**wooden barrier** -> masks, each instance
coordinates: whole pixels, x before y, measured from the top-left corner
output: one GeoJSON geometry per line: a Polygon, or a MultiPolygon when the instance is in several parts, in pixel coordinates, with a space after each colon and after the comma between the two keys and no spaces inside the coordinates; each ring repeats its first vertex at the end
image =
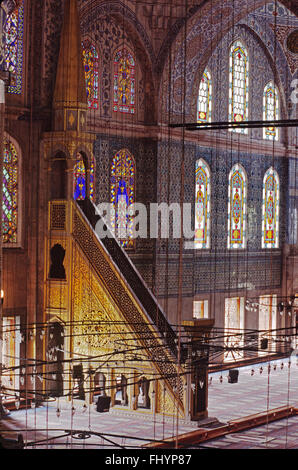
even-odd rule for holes
{"type": "Polygon", "coordinates": [[[298,414],[298,410],[292,406],[284,406],[260,413],[233,420],[232,420],[226,425],[213,429],[205,429],[201,428],[195,431],[183,434],[166,439],[164,443],[152,443],[144,445],[143,447],[150,448],[176,448],[176,443],[179,448],[187,448],[206,441],[221,437],[228,434],[234,433],[266,424],[270,422],[297,415],[298,414]]]}

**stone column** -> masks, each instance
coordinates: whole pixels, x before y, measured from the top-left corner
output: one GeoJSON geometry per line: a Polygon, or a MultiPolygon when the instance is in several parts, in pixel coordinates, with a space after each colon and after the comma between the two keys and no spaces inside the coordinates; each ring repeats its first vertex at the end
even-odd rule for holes
{"type": "Polygon", "coordinates": [[[192,321],[184,321],[183,326],[190,339],[189,345],[189,361],[188,365],[190,368],[190,384],[188,380],[188,392],[190,396],[188,398],[188,405],[190,409],[189,418],[193,421],[198,421],[208,417],[208,371],[209,353],[208,344],[211,331],[214,325],[214,319],[197,319],[192,321]]]}
{"type": "MultiPolygon", "coordinates": [[[[4,57],[4,38],[3,34],[6,17],[12,12],[15,7],[15,0],[5,0],[0,2],[0,198],[1,202],[0,207],[0,292],[2,293],[3,252],[2,241],[2,213],[3,187],[2,183],[3,179],[3,163],[4,141],[5,104],[5,86],[8,81],[8,74],[5,70],[4,57]]],[[[2,413],[2,400],[1,387],[2,383],[1,379],[2,375],[2,360],[3,338],[3,305],[2,296],[1,294],[0,309],[0,420],[2,413]]]]}

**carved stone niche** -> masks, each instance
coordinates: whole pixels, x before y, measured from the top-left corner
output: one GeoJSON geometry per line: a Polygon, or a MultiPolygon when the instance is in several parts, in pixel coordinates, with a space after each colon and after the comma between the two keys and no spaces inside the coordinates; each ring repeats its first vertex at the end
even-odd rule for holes
{"type": "Polygon", "coordinates": [[[65,250],[60,244],[56,244],[51,248],[50,253],[51,263],[50,267],[49,276],[50,279],[66,279],[66,275],[65,270],[63,263],[65,255],[65,250]]]}

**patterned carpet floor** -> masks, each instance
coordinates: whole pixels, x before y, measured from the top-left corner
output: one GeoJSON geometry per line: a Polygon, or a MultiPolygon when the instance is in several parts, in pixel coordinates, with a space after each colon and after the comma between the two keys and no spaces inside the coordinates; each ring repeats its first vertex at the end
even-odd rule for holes
{"type": "MultiPolygon", "coordinates": [[[[73,400],[74,410],[71,403],[60,399],[59,407],[61,415],[57,416],[57,402],[51,402],[35,409],[13,411],[6,419],[1,421],[1,429],[8,431],[5,436],[22,433],[28,448],[86,448],[110,449],[115,448],[137,448],[152,440],[161,440],[175,435],[193,431],[199,426],[195,423],[177,422],[175,418],[164,417],[154,421],[150,415],[144,412],[141,416],[135,414],[112,409],[109,413],[97,413],[94,406],[89,407],[84,412],[83,401],[73,400]],[[64,432],[68,431],[84,431],[71,436],[64,432]],[[91,431],[98,434],[87,435],[91,431]]],[[[289,366],[289,359],[271,362],[268,374],[268,363],[239,368],[239,382],[232,384],[228,382],[228,371],[218,372],[209,375],[209,417],[215,418],[222,423],[227,423],[231,420],[286,405],[298,406],[298,358],[292,357],[289,366]]],[[[298,448],[298,416],[296,416],[244,431],[206,442],[198,447],[202,448],[252,449],[289,448],[298,448]]]]}

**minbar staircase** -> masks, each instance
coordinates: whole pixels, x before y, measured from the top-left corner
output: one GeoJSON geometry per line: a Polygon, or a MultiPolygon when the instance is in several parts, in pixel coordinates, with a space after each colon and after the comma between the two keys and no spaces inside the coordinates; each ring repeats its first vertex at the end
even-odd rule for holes
{"type": "MultiPolygon", "coordinates": [[[[131,289],[147,314],[149,319],[156,327],[161,335],[164,339],[164,343],[171,351],[174,356],[177,357],[177,337],[174,331],[168,322],[156,299],[146,285],[125,251],[118,242],[111,231],[106,227],[107,234],[108,236],[100,240],[108,252],[114,262],[124,276],[131,289]]],[[[87,197],[85,200],[77,201],[77,203],[92,227],[95,231],[96,224],[101,217],[95,206],[87,197]]]]}
{"type": "Polygon", "coordinates": [[[105,286],[111,297],[118,307],[131,329],[135,331],[154,366],[159,370],[160,375],[168,385],[171,393],[183,414],[184,378],[185,371],[178,363],[178,337],[166,318],[156,299],[143,280],[126,253],[112,234],[108,237],[100,239],[95,230],[96,224],[100,217],[96,207],[88,198],[82,201],[74,201],[56,200],[50,202],[49,227],[51,234],[65,232],[75,241],[92,267],[100,282],[105,286]]]}

